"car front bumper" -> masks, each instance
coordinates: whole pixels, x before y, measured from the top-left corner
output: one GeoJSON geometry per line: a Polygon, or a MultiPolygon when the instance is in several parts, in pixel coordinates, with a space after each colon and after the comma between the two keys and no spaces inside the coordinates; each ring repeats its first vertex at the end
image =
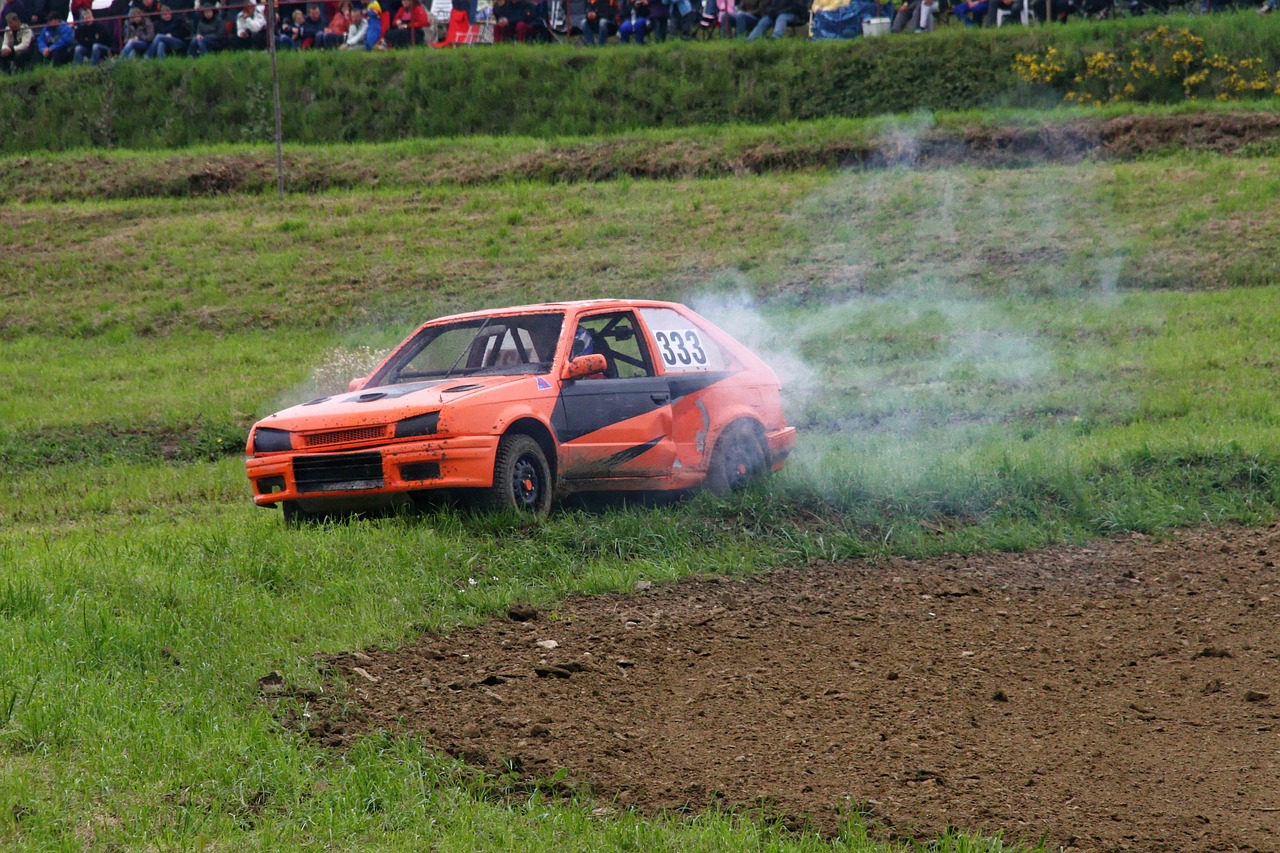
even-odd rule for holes
{"type": "Polygon", "coordinates": [[[272,506],[281,501],[323,499],[355,499],[430,489],[490,487],[492,482],[498,436],[465,436],[398,443],[391,445],[328,453],[292,451],[259,455],[246,459],[246,472],[253,486],[255,503],[261,506],[272,506]]]}

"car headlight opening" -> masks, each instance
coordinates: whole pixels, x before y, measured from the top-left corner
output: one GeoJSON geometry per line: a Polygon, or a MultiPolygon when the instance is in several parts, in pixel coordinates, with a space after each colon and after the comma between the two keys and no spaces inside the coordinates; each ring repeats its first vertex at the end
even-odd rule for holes
{"type": "Polygon", "coordinates": [[[260,453],[288,451],[292,449],[291,435],[288,431],[270,428],[259,428],[254,432],[253,443],[253,453],[260,453]]]}
{"type": "Polygon", "coordinates": [[[437,431],[439,416],[439,410],[397,421],[395,428],[395,438],[403,438],[432,435],[437,431]]]}

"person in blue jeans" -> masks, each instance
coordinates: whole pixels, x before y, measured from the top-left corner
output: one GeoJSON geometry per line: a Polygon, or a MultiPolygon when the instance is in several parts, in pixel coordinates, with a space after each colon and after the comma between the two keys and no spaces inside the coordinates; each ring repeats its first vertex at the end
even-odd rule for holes
{"type": "Polygon", "coordinates": [[[965,26],[976,27],[981,26],[986,14],[989,5],[988,0],[965,0],[952,6],[953,16],[965,26]]]}
{"type": "Polygon", "coordinates": [[[765,10],[766,0],[739,0],[731,17],[734,23],[735,37],[742,37],[750,33],[758,23],[765,10]]]}
{"type": "Polygon", "coordinates": [[[787,27],[794,23],[802,23],[808,19],[808,5],[802,0],[769,0],[765,10],[765,14],[761,17],[747,39],[754,40],[759,38],[772,27],[771,37],[776,39],[785,36],[787,27]]]}
{"type": "Polygon", "coordinates": [[[175,16],[168,5],[160,5],[160,18],[154,24],[156,34],[145,55],[149,59],[164,59],[170,51],[180,56],[187,51],[187,43],[192,33],[184,17],[175,16]]]}
{"type": "Polygon", "coordinates": [[[219,51],[225,46],[225,23],[219,15],[219,8],[215,0],[208,0],[198,5],[192,36],[188,44],[187,53],[189,57],[198,57],[210,52],[219,51]]]}
{"type": "Polygon", "coordinates": [[[617,25],[617,5],[615,0],[588,0],[585,4],[585,15],[581,27],[584,42],[586,46],[604,45],[615,30],[617,25]]]}
{"type": "Polygon", "coordinates": [[[92,9],[86,8],[80,12],[80,21],[74,26],[76,44],[73,54],[73,64],[81,64],[87,61],[95,67],[111,54],[114,40],[103,25],[94,21],[92,9]]]}
{"type": "Polygon", "coordinates": [[[630,42],[633,37],[637,45],[643,45],[649,27],[650,5],[649,0],[623,0],[621,20],[618,29],[619,41],[625,45],[630,42]]]}
{"type": "Polygon", "coordinates": [[[135,6],[130,10],[129,17],[124,23],[122,33],[123,48],[121,52],[121,59],[127,59],[144,55],[155,35],[154,25],[150,19],[145,18],[141,8],[135,6]]]}

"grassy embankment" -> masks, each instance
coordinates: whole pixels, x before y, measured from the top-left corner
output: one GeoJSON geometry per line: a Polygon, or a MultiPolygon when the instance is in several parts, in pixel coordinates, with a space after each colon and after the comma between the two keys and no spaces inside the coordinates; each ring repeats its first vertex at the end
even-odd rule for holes
{"type": "MultiPolygon", "coordinates": [[[[1255,16],[1201,16],[1083,23],[1034,29],[971,30],[953,26],[923,39],[860,39],[850,43],[791,40],[769,45],[726,41],[707,44],[669,43],[635,51],[587,51],[569,46],[505,46],[479,51],[408,51],[374,55],[301,52],[280,57],[285,139],[297,144],[324,144],[486,134],[549,137],[729,123],[768,124],[784,121],[992,107],[1044,107],[1060,103],[1064,93],[1022,83],[1011,70],[1016,55],[1054,48],[1075,63],[1088,53],[1145,45],[1140,36],[1161,23],[1188,28],[1204,39],[1204,49],[1234,62],[1257,58],[1266,71],[1275,71],[1280,22],[1255,16]]],[[[86,148],[173,148],[220,143],[267,142],[272,134],[269,64],[266,55],[232,53],[206,57],[198,62],[118,63],[97,68],[53,69],[0,81],[0,115],[7,117],[0,148],[5,153],[86,148]]],[[[1163,100],[1182,100],[1180,83],[1159,96],[1163,100]]]]}
{"type": "MultiPolygon", "coordinates": [[[[375,737],[347,756],[327,754],[283,730],[256,700],[256,678],[275,668],[304,688],[321,684],[312,654],[381,645],[498,613],[517,598],[553,608],[564,597],[701,573],[740,573],[803,560],[1016,547],[1194,523],[1261,522],[1276,512],[1280,289],[1274,285],[1276,180],[1272,160],[1200,157],[1023,170],[807,174],[670,182],[415,188],[296,197],[27,204],[0,210],[9,249],[3,288],[0,444],[0,846],[283,849],[534,849],[818,849],[829,843],[722,815],[656,820],[592,817],[590,797],[563,805],[536,793],[502,801],[502,785],[430,756],[420,743],[375,737]],[[442,513],[294,531],[250,504],[239,460],[221,450],[242,440],[244,423],[308,392],[364,347],[388,347],[424,316],[467,306],[610,294],[691,298],[775,360],[789,381],[802,447],[788,472],[760,490],[724,502],[704,498],[656,510],[564,511],[536,524],[442,513]]],[[[998,849],[999,844],[949,838],[941,849],[998,849]]],[[[866,849],[855,821],[835,849],[866,849]]]]}

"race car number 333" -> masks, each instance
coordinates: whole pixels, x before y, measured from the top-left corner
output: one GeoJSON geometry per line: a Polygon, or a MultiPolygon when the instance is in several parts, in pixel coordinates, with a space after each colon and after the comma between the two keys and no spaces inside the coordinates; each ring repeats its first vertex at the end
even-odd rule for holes
{"type": "Polygon", "coordinates": [[[692,329],[672,329],[674,330],[658,331],[654,334],[663,362],[669,367],[696,365],[706,365],[708,360],[698,333],[692,329]]]}

